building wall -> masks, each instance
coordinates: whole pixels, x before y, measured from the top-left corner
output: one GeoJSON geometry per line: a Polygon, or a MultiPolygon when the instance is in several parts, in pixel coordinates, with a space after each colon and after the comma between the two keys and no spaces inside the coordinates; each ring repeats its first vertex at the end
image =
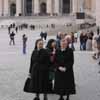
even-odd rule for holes
{"type": "Polygon", "coordinates": [[[2,0],[0,0],[0,16],[2,16],[2,0]]]}
{"type": "MultiPolygon", "coordinates": [[[[96,7],[95,4],[96,6],[96,1],[94,0],[71,0],[71,4],[70,7],[71,13],[77,13],[75,12],[85,11],[85,13],[89,14],[94,15],[96,11],[95,12],[96,7]],[[84,6],[83,4],[84,2],[84,6]]],[[[24,14],[25,12],[25,5],[24,0],[0,0],[0,15],[1,17],[3,13],[4,16],[10,16],[10,10],[11,12],[10,7],[10,6],[12,3],[16,4],[16,15],[18,16],[19,13],[22,13],[22,15],[26,15],[24,14]]],[[[62,8],[61,1],[63,0],[50,0],[52,1],[48,0],[39,0],[39,7],[37,8],[34,7],[37,5],[35,5],[38,0],[32,0],[32,14],[33,16],[35,12],[39,12],[41,11],[36,11],[36,10],[40,9],[40,4],[43,2],[45,2],[47,6],[47,13],[51,12],[51,14],[54,13],[58,13],[58,15],[62,13],[62,8]],[[59,1],[59,2],[57,5],[56,3],[59,1]],[[52,2],[52,4],[49,3],[52,2]],[[59,7],[59,8],[56,7],[60,6],[59,7]]]]}
{"type": "Polygon", "coordinates": [[[91,9],[92,4],[92,0],[85,0],[85,9],[91,10],[92,8],[91,9]]]}
{"type": "Polygon", "coordinates": [[[94,17],[95,17],[96,7],[96,0],[85,0],[84,7],[86,14],[90,15],[94,17]]]}
{"type": "Polygon", "coordinates": [[[96,0],[96,22],[97,26],[100,26],[100,0],[96,0]]]}

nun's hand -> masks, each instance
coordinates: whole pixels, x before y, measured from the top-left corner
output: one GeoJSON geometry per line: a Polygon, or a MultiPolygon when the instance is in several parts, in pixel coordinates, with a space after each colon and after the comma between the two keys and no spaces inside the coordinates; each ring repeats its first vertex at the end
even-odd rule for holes
{"type": "Polygon", "coordinates": [[[60,65],[59,69],[61,72],[65,72],[66,70],[66,68],[65,67],[61,67],[60,65]]]}

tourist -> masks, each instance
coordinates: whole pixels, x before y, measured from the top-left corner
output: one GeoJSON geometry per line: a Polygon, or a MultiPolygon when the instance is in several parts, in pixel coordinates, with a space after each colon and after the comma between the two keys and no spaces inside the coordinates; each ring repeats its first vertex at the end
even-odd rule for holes
{"type": "Polygon", "coordinates": [[[43,40],[44,36],[44,33],[42,31],[40,34],[41,39],[43,40]]]}
{"type": "Polygon", "coordinates": [[[45,35],[43,35],[45,42],[47,39],[47,32],[42,33],[45,35]]]}
{"type": "Polygon", "coordinates": [[[75,49],[74,44],[75,40],[74,33],[72,31],[71,36],[71,47],[74,51],[75,49]]]}
{"type": "Polygon", "coordinates": [[[57,37],[56,35],[56,40],[57,48],[60,48],[60,41],[65,38],[65,34],[62,32],[58,32],[57,37]]]}
{"type": "Polygon", "coordinates": [[[86,50],[86,46],[87,38],[87,34],[85,33],[81,33],[80,38],[80,50],[86,50]]]}
{"type": "Polygon", "coordinates": [[[10,40],[9,44],[10,46],[12,42],[14,46],[15,44],[15,33],[13,31],[10,35],[10,40]]]}
{"type": "Polygon", "coordinates": [[[11,31],[11,27],[9,25],[8,29],[8,33],[9,35],[11,31]]]}
{"type": "Polygon", "coordinates": [[[16,25],[15,31],[16,29],[16,34],[18,31],[18,27],[16,25]]]}
{"type": "Polygon", "coordinates": [[[97,34],[99,34],[100,32],[100,30],[98,26],[97,28],[97,34]]]}
{"type": "Polygon", "coordinates": [[[72,40],[71,35],[66,35],[64,39],[67,41],[67,47],[71,48],[71,44],[72,40]]]}
{"type": "Polygon", "coordinates": [[[99,59],[99,63],[98,63],[100,66],[100,35],[99,35],[96,41],[97,41],[97,51],[98,49],[97,58],[99,59]]]}
{"type": "Polygon", "coordinates": [[[98,57],[98,53],[97,44],[97,40],[99,36],[99,35],[98,31],[93,37],[92,44],[92,48],[94,52],[93,57],[92,55],[93,59],[97,59],[98,57]]]}
{"type": "Polygon", "coordinates": [[[26,54],[26,48],[27,44],[26,46],[27,38],[25,34],[24,33],[22,37],[23,43],[23,54],[26,54]]]}
{"type": "Polygon", "coordinates": [[[87,37],[86,48],[87,51],[92,51],[92,41],[93,37],[91,33],[87,33],[87,37]]]}
{"type": "Polygon", "coordinates": [[[76,32],[74,34],[76,44],[78,41],[78,32],[76,32]]]}

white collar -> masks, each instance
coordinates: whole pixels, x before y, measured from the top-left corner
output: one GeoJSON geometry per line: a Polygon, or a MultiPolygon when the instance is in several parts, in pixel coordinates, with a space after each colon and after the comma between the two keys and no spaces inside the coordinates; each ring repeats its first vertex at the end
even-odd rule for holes
{"type": "Polygon", "coordinates": [[[65,51],[67,49],[61,49],[61,51],[65,51]]]}

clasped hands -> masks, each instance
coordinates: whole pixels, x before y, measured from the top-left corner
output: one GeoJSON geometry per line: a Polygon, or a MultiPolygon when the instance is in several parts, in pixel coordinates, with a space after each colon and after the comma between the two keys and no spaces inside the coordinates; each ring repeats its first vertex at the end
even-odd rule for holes
{"type": "Polygon", "coordinates": [[[62,72],[65,72],[66,70],[66,68],[61,66],[60,65],[58,69],[62,72]]]}

